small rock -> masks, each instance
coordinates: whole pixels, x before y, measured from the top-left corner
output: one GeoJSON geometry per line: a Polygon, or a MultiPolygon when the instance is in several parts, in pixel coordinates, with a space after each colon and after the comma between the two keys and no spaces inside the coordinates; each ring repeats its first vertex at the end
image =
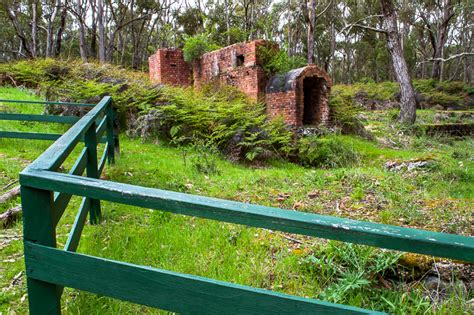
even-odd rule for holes
{"type": "Polygon", "coordinates": [[[414,170],[424,168],[428,166],[430,162],[426,161],[421,161],[407,162],[387,161],[384,166],[390,171],[409,171],[409,172],[414,170]]]}
{"type": "Polygon", "coordinates": [[[432,290],[441,290],[445,288],[446,287],[446,283],[436,276],[429,276],[424,279],[424,285],[427,289],[432,290]]]}
{"type": "Polygon", "coordinates": [[[438,104],[437,104],[433,106],[432,105],[431,109],[436,110],[444,110],[444,107],[442,105],[438,104]]]}
{"type": "Polygon", "coordinates": [[[319,196],[320,195],[318,191],[315,191],[311,192],[307,194],[308,198],[313,199],[319,196]]]}
{"type": "Polygon", "coordinates": [[[416,162],[412,162],[408,163],[407,170],[408,171],[412,171],[414,169],[427,167],[428,163],[427,161],[418,161],[416,162]]]}
{"type": "Polygon", "coordinates": [[[359,113],[357,116],[357,120],[358,119],[361,121],[366,122],[368,121],[368,117],[364,114],[363,113],[359,113]]]}

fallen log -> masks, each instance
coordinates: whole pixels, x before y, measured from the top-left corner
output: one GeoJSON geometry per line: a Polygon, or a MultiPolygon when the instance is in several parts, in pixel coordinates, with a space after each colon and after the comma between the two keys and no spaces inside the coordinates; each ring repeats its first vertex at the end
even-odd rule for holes
{"type": "Polygon", "coordinates": [[[20,186],[16,186],[8,191],[4,194],[0,196],[0,204],[6,203],[8,201],[20,195],[20,186]]]}
{"type": "Polygon", "coordinates": [[[20,218],[22,209],[21,205],[15,206],[17,207],[12,208],[1,214],[0,215],[0,225],[2,228],[6,228],[10,226],[16,221],[20,218]]]}

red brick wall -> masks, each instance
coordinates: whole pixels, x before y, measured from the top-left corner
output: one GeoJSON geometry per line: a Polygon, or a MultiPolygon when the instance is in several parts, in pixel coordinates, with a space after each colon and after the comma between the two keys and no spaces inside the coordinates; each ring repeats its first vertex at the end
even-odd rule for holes
{"type": "Polygon", "coordinates": [[[309,91],[312,93],[320,94],[316,112],[316,119],[318,123],[327,124],[329,120],[329,108],[328,103],[330,90],[332,85],[332,81],[327,73],[320,68],[314,65],[309,65],[303,68],[300,68],[297,76],[288,81],[288,76],[286,76],[287,81],[281,82],[280,87],[271,92],[267,90],[265,97],[265,102],[267,106],[267,114],[269,118],[281,116],[287,124],[298,127],[303,125],[304,105],[304,87],[303,82],[306,77],[318,77],[322,82],[321,86],[318,86],[318,90],[309,91]]]}
{"type": "Polygon", "coordinates": [[[322,69],[314,65],[309,65],[303,68],[292,70],[286,74],[284,81],[274,85],[269,83],[267,88],[268,80],[261,65],[258,47],[264,45],[278,49],[278,47],[262,40],[236,44],[205,54],[198,60],[192,63],[192,67],[184,61],[182,50],[176,49],[160,49],[149,58],[150,74],[151,81],[157,83],[182,86],[189,86],[193,84],[197,88],[212,82],[219,84],[235,86],[254,100],[266,102],[268,118],[282,116],[287,124],[294,126],[302,126],[305,106],[304,101],[304,78],[309,77],[317,78],[323,83],[322,88],[318,83],[314,83],[315,89],[306,91],[313,94],[316,101],[310,103],[315,105],[315,122],[326,124],[329,119],[329,109],[328,104],[329,94],[332,82],[328,74],[322,69]]]}
{"type": "Polygon", "coordinates": [[[299,114],[297,111],[298,110],[296,102],[296,90],[289,90],[291,91],[284,92],[270,93],[265,96],[265,100],[267,108],[267,116],[271,119],[276,117],[281,116],[288,125],[294,126],[298,126],[301,124],[298,120],[299,114]]]}
{"type": "Polygon", "coordinates": [[[178,49],[158,49],[156,53],[149,57],[149,68],[150,80],[154,83],[156,83],[186,87],[191,85],[191,68],[184,60],[182,51],[178,49]]]}
{"type": "Polygon", "coordinates": [[[209,82],[215,82],[235,86],[248,95],[251,99],[258,100],[263,100],[266,82],[266,77],[262,68],[259,63],[258,54],[258,46],[267,44],[267,42],[260,40],[244,43],[239,43],[214,51],[204,54],[201,59],[193,63],[193,72],[194,86],[198,88],[209,82]],[[242,60],[243,57],[243,63],[239,64],[242,60]]]}

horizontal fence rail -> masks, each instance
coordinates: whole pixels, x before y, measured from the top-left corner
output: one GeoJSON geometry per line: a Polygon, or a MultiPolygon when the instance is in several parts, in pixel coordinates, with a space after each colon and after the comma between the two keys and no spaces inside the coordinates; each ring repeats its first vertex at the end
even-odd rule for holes
{"type": "Polygon", "coordinates": [[[76,123],[80,118],[76,116],[64,116],[48,115],[26,114],[3,113],[0,113],[0,120],[26,121],[41,122],[48,122],[57,123],[72,124],[76,123]]]}
{"type": "Polygon", "coordinates": [[[167,310],[184,313],[241,314],[381,314],[375,311],[278,293],[201,277],[141,266],[75,253],[88,215],[91,224],[99,224],[101,216],[101,200],[255,227],[415,253],[430,255],[474,263],[474,238],[470,237],[394,226],[281,209],[113,182],[99,179],[106,163],[113,163],[118,146],[115,118],[110,97],[106,97],[81,118],[20,174],[24,224],[25,259],[30,310],[31,314],[60,313],[60,297],[64,286],[167,310]],[[72,196],[81,196],[82,200],[64,248],[57,249],[55,230],[72,196]],[[81,140],[85,145],[68,174],[57,171],[81,140]],[[98,156],[97,145],[101,140],[105,142],[105,150],[98,156]]]}
{"type": "Polygon", "coordinates": [[[32,187],[65,192],[71,194],[135,206],[216,220],[281,231],[360,244],[460,260],[474,262],[474,238],[470,237],[388,225],[354,220],[263,206],[181,193],[95,179],[46,171],[30,171],[21,175],[22,184],[32,187]]]}
{"type": "Polygon", "coordinates": [[[86,103],[64,102],[45,101],[41,101],[21,100],[12,100],[0,99],[0,103],[12,103],[27,104],[48,105],[54,105],[73,106],[77,106],[92,107],[96,106],[96,104],[86,103]]]}
{"type": "MultiPolygon", "coordinates": [[[[68,124],[72,125],[79,121],[80,117],[72,115],[66,116],[17,113],[2,113],[0,115],[0,121],[12,121],[35,122],[51,123],[68,124]]],[[[54,141],[59,139],[62,135],[60,134],[49,133],[31,132],[7,131],[0,131],[0,138],[39,140],[54,141]]],[[[0,99],[0,104],[3,103],[21,105],[29,104],[38,105],[70,106],[89,107],[91,108],[97,105],[95,104],[64,102],[38,101],[6,100],[0,99]]],[[[101,142],[105,142],[105,139],[100,139],[101,142]]]]}

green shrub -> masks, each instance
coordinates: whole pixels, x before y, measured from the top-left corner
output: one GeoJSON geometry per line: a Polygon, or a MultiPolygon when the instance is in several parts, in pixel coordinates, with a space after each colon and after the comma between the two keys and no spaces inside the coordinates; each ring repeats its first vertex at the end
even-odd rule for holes
{"type": "Polygon", "coordinates": [[[161,90],[161,97],[167,100],[167,104],[153,107],[143,111],[142,116],[151,111],[156,112],[157,119],[160,123],[159,131],[164,138],[171,139],[180,144],[191,144],[203,139],[233,159],[244,159],[253,160],[275,155],[286,156],[290,151],[293,134],[280,119],[267,121],[263,104],[256,104],[248,100],[246,96],[235,88],[227,87],[223,90],[207,88],[202,91],[170,87],[166,87],[161,90]]]}
{"type": "Polygon", "coordinates": [[[277,49],[273,46],[265,46],[263,45],[258,47],[258,53],[260,57],[260,61],[262,65],[267,76],[271,76],[277,74],[283,74],[293,69],[299,68],[307,65],[306,59],[300,56],[289,56],[284,49],[280,50],[277,49]]]}
{"type": "Polygon", "coordinates": [[[189,164],[198,172],[205,175],[216,175],[221,174],[217,164],[219,153],[216,148],[211,146],[203,140],[198,140],[190,146],[186,147],[183,152],[183,159],[186,167],[189,164]]]}
{"type": "Polygon", "coordinates": [[[364,77],[360,79],[359,82],[362,83],[366,84],[369,83],[375,83],[375,80],[372,78],[368,77],[364,77]]]}
{"type": "Polygon", "coordinates": [[[399,91],[399,85],[395,82],[386,81],[378,83],[370,82],[363,84],[356,84],[362,90],[366,92],[369,99],[380,100],[394,100],[396,96],[399,91]]]}
{"type": "Polygon", "coordinates": [[[461,81],[444,81],[439,83],[439,89],[447,93],[452,94],[458,94],[463,92],[465,84],[461,81]]]}
{"type": "Polygon", "coordinates": [[[359,111],[360,113],[360,108],[354,104],[353,100],[350,97],[344,96],[338,93],[333,93],[329,101],[329,107],[331,108],[332,118],[333,123],[340,128],[343,134],[355,134],[363,137],[368,139],[372,139],[374,137],[367,131],[366,131],[362,123],[358,117],[359,111]]]}
{"type": "Polygon", "coordinates": [[[339,137],[331,136],[321,138],[313,136],[309,137],[301,138],[298,143],[298,155],[300,160],[304,165],[309,166],[329,168],[343,167],[352,165],[360,161],[360,156],[354,149],[350,142],[346,141],[339,137]]]}
{"type": "Polygon", "coordinates": [[[183,49],[183,53],[185,61],[191,62],[200,58],[204,53],[219,49],[220,47],[215,44],[210,42],[207,34],[197,34],[199,35],[192,36],[185,39],[185,43],[183,49]]]}
{"type": "Polygon", "coordinates": [[[474,86],[472,85],[465,85],[464,88],[463,92],[469,95],[469,96],[473,96],[474,94],[474,86]]]}
{"type": "Polygon", "coordinates": [[[421,79],[419,80],[414,80],[413,83],[415,89],[420,93],[427,93],[431,92],[435,89],[437,85],[437,81],[433,79],[421,79]]]}
{"type": "Polygon", "coordinates": [[[101,65],[93,63],[84,64],[79,61],[64,61],[56,59],[37,59],[33,60],[23,61],[10,64],[5,64],[0,67],[0,75],[7,75],[15,80],[17,85],[23,85],[36,89],[40,95],[51,101],[67,101],[91,103],[96,103],[104,96],[108,95],[112,96],[114,104],[122,115],[131,108],[147,108],[159,99],[159,90],[151,85],[146,75],[140,72],[136,72],[109,65],[101,65]]]}
{"type": "Polygon", "coordinates": [[[321,299],[337,303],[342,301],[352,294],[363,289],[368,289],[373,285],[379,283],[378,276],[383,276],[388,273],[393,273],[402,254],[394,252],[380,250],[372,247],[349,244],[334,241],[330,241],[326,246],[320,248],[314,253],[300,259],[300,267],[307,272],[317,274],[327,283],[331,283],[319,296],[321,299]]]}
{"type": "Polygon", "coordinates": [[[434,91],[427,95],[427,101],[429,104],[436,105],[438,104],[446,107],[449,106],[454,106],[461,105],[463,101],[462,97],[461,96],[448,94],[444,92],[438,91],[434,91]]]}

